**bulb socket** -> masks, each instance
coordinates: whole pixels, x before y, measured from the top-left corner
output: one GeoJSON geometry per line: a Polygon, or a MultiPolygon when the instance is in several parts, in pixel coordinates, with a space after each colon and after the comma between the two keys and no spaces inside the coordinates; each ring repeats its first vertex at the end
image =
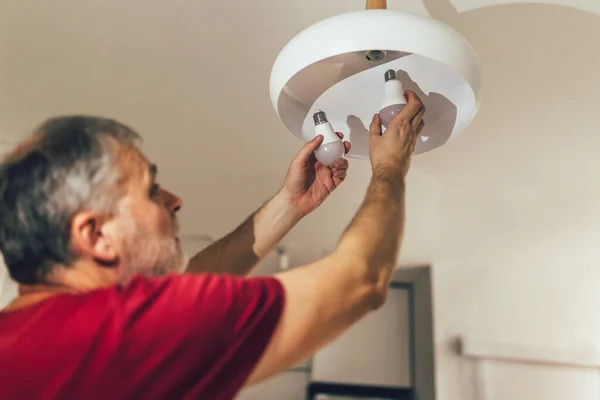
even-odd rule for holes
{"type": "Polygon", "coordinates": [[[315,126],[318,125],[329,122],[328,121],[328,119],[326,113],[323,111],[320,110],[313,114],[313,119],[315,126]]]}
{"type": "Polygon", "coordinates": [[[384,76],[385,82],[387,82],[391,80],[396,80],[397,78],[396,71],[392,69],[386,71],[384,76]]]}
{"type": "Polygon", "coordinates": [[[365,54],[365,58],[370,62],[376,63],[377,62],[383,61],[386,57],[386,51],[380,50],[370,50],[365,54]]]}

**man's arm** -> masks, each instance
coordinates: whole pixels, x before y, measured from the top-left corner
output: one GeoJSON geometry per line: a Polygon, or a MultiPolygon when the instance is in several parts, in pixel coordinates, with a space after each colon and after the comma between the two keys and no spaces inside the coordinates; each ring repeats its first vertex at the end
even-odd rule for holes
{"type": "Polygon", "coordinates": [[[255,212],[233,231],[221,239],[213,243],[194,256],[189,262],[187,271],[194,273],[224,273],[245,276],[249,274],[261,261],[301,219],[301,215],[293,205],[290,196],[282,190],[263,206],[255,212]]]}
{"type": "Polygon", "coordinates": [[[374,117],[370,130],[371,161],[373,165],[373,175],[364,202],[341,238],[336,249],[327,257],[310,265],[279,274],[278,278],[284,287],[286,295],[285,309],[270,343],[261,360],[246,383],[252,384],[270,377],[304,360],[329,343],[369,312],[378,308],[384,303],[393,270],[395,266],[404,230],[405,196],[405,177],[418,133],[422,130],[424,109],[419,99],[411,91],[408,95],[408,104],[389,126],[385,134],[381,135],[381,123],[378,116],[374,117]]]}
{"type": "MultiPolygon", "coordinates": [[[[191,259],[187,271],[198,273],[214,272],[245,276],[249,274],[253,269],[297,223],[303,217],[319,206],[345,179],[349,161],[343,159],[337,160],[331,168],[317,162],[313,152],[322,144],[323,138],[320,134],[305,144],[291,162],[283,187],[279,193],[242,223],[238,228],[220,240],[212,244],[191,259]]],[[[344,142],[346,152],[350,150],[350,143],[344,142]]],[[[342,133],[336,133],[342,138],[342,133]]]]}

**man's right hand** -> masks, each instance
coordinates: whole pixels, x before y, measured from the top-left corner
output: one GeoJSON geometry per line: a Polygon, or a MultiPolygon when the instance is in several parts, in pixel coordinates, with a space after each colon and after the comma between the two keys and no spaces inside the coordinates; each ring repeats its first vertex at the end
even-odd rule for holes
{"type": "Polygon", "coordinates": [[[400,113],[390,122],[385,132],[382,132],[381,118],[378,114],[374,116],[370,126],[370,158],[374,174],[389,173],[394,175],[398,174],[401,178],[405,177],[409,169],[411,156],[415,148],[416,140],[424,126],[424,122],[423,117],[425,112],[425,108],[421,101],[415,93],[411,91],[406,91],[407,103],[400,113]]]}

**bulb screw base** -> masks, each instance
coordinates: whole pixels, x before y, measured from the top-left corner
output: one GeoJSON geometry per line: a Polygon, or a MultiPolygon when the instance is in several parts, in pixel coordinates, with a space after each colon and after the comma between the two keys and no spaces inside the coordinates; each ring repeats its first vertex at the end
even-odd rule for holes
{"type": "Polygon", "coordinates": [[[313,114],[313,119],[315,126],[329,122],[328,121],[328,119],[326,113],[323,111],[320,110],[313,114]]]}
{"type": "Polygon", "coordinates": [[[385,82],[387,82],[391,80],[396,80],[397,78],[396,71],[392,69],[386,71],[384,76],[385,82]]]}

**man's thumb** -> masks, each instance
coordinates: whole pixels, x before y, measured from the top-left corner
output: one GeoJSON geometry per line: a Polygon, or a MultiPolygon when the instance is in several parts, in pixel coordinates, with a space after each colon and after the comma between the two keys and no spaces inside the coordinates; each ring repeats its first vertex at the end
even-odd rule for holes
{"type": "Polygon", "coordinates": [[[374,136],[378,136],[382,135],[382,129],[381,120],[379,114],[375,114],[373,117],[372,121],[369,128],[370,135],[374,136]]]}
{"type": "Polygon", "coordinates": [[[323,140],[323,135],[317,135],[316,137],[309,141],[302,147],[297,156],[297,160],[307,161],[310,157],[318,148],[322,144],[323,140]]]}

